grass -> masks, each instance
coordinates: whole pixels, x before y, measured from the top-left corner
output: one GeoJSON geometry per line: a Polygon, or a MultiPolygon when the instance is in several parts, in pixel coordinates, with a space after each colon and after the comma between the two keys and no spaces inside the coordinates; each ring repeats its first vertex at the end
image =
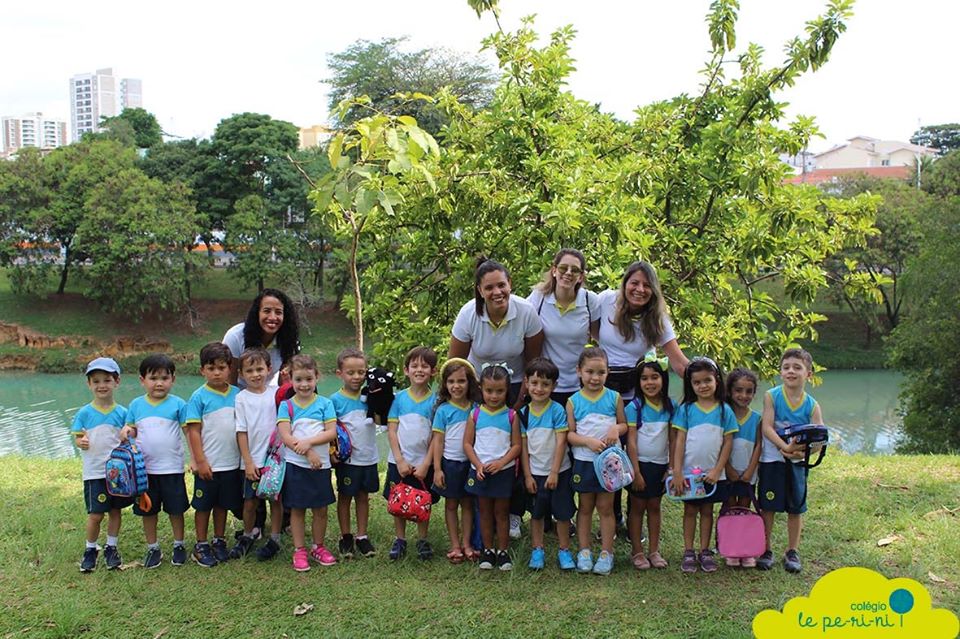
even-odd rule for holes
{"type": "MultiPolygon", "coordinates": [[[[957,533],[960,499],[960,461],[955,457],[870,457],[833,454],[811,474],[810,505],[803,542],[804,573],[794,577],[778,567],[768,573],[721,568],[717,575],[683,575],[679,570],[681,509],[669,502],[664,511],[663,551],[671,566],[665,571],[638,573],[628,565],[629,546],[618,542],[615,571],[609,578],[560,573],[552,561],[540,575],[524,568],[530,547],[526,538],[511,544],[517,566],[512,573],[481,573],[472,565],[451,566],[441,558],[447,547],[440,509],[433,515],[430,536],[439,557],[426,564],[412,558],[393,564],[385,557],[393,531],[382,498],[372,500],[371,536],[379,551],[376,558],[347,561],[298,575],[290,566],[289,538],[283,538],[284,553],[265,565],[252,558],[205,570],[191,563],[178,569],[169,565],[170,527],[161,517],[161,541],[168,560],[157,570],[98,571],[84,576],[77,571],[84,529],[79,462],[6,457],[0,483],[4,515],[0,520],[0,595],[5,613],[0,616],[0,637],[164,637],[467,636],[553,636],[749,637],[752,618],[763,608],[780,608],[788,599],[806,594],[821,575],[843,566],[865,566],[887,575],[915,578],[928,588],[937,607],[960,609],[960,537],[957,533]],[[293,607],[306,601],[316,609],[300,618],[293,615],[293,607]],[[895,533],[903,538],[881,549],[876,541],[895,533]],[[931,582],[931,572],[946,582],[931,582]]],[[[127,562],[142,559],[145,547],[138,519],[126,510],[120,547],[127,562]]],[[[784,522],[778,519],[774,546],[782,551],[785,539],[784,522]]],[[[336,538],[335,516],[331,510],[328,540],[336,538]]],[[[548,557],[556,545],[548,536],[548,557]]]]}

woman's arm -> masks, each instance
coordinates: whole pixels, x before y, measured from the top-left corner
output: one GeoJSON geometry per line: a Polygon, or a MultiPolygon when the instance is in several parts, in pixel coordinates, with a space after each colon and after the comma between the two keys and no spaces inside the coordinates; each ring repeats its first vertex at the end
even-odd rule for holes
{"type": "Polygon", "coordinates": [[[466,359],[470,353],[472,342],[464,342],[452,336],[451,335],[448,353],[448,359],[456,357],[466,359]]]}
{"type": "Polygon", "coordinates": [[[673,339],[662,345],[662,349],[668,358],[671,366],[675,373],[682,378],[689,361],[680,348],[676,339],[673,339]]]}
{"type": "Polygon", "coordinates": [[[524,363],[525,365],[534,359],[541,356],[544,337],[544,333],[541,329],[539,332],[532,336],[524,338],[524,363]]]}

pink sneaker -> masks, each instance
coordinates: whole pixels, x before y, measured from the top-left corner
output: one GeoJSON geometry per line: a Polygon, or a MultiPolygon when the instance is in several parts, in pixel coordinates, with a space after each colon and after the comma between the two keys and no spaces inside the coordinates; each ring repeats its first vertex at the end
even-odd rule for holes
{"type": "Polygon", "coordinates": [[[322,566],[331,566],[336,564],[337,560],[331,552],[322,545],[314,545],[310,552],[310,558],[317,562],[322,566]]]}
{"type": "Polygon", "coordinates": [[[294,550],[293,557],[293,567],[295,571],[301,572],[310,571],[307,549],[302,547],[294,550]]]}
{"type": "Polygon", "coordinates": [[[752,568],[756,567],[756,558],[749,557],[741,559],[741,566],[745,568],[752,568]]]}

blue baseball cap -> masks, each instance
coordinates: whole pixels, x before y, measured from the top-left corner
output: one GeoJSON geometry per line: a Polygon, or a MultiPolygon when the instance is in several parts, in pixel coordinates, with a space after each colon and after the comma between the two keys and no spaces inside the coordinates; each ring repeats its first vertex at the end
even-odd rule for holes
{"type": "Polygon", "coordinates": [[[95,371],[102,371],[113,374],[120,375],[120,367],[114,359],[107,357],[99,357],[90,362],[86,367],[85,374],[88,375],[95,371]]]}

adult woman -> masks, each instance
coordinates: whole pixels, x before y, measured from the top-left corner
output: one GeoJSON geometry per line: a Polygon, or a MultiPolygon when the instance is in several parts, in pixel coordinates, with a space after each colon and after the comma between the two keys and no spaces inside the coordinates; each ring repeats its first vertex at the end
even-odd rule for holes
{"type": "Polygon", "coordinates": [[[567,399],[581,388],[576,372],[578,358],[585,345],[597,329],[600,316],[600,308],[597,295],[583,288],[586,262],[582,253],[574,249],[565,248],[557,251],[550,268],[544,276],[543,281],[536,286],[527,299],[539,316],[543,327],[543,354],[559,367],[560,375],[552,399],[565,407],[567,399]]]}
{"type": "Polygon", "coordinates": [[[232,382],[244,386],[243,380],[238,380],[237,361],[245,348],[259,346],[266,348],[270,354],[272,374],[277,374],[285,363],[300,350],[298,318],[293,304],[285,293],[276,289],[266,288],[252,302],[245,321],[228,329],[222,340],[230,350],[234,358],[234,366],[232,372],[232,382]]]}

